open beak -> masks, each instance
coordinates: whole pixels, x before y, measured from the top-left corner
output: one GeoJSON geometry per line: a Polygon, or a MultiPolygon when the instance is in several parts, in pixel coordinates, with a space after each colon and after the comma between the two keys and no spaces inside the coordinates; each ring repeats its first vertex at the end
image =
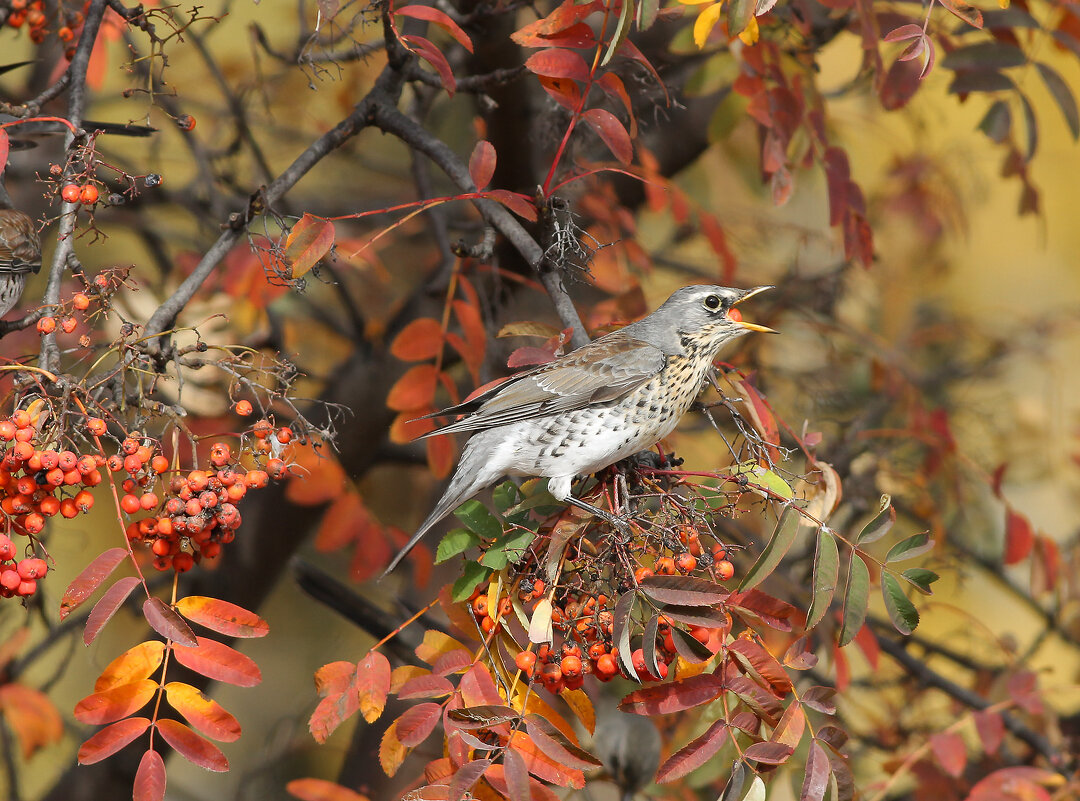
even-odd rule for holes
{"type": "MultiPolygon", "coordinates": [[[[765,291],[775,288],[774,286],[768,285],[753,288],[746,291],[733,305],[737,305],[750,298],[765,291]]],[[[771,328],[741,320],[737,320],[739,325],[751,331],[765,333],[780,333],[771,328]]]]}

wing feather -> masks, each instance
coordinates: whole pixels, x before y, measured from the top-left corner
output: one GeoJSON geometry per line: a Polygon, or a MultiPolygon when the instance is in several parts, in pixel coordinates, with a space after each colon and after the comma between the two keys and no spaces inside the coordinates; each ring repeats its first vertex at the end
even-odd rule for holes
{"type": "Polygon", "coordinates": [[[464,418],[424,435],[424,437],[454,432],[482,430],[526,419],[572,411],[617,400],[655,376],[665,365],[664,352],[650,344],[616,330],[554,361],[513,377],[478,397],[430,416],[465,414],[464,418]]]}

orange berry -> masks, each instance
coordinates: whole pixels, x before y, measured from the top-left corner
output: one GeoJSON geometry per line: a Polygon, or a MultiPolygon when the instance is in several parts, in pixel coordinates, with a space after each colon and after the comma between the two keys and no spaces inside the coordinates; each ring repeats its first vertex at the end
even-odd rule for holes
{"type": "Polygon", "coordinates": [[[687,551],[683,553],[679,554],[675,561],[675,566],[680,572],[687,573],[691,572],[697,568],[697,558],[687,551]]]}
{"type": "Polygon", "coordinates": [[[656,560],[655,567],[656,573],[660,575],[674,575],[676,572],[674,560],[672,557],[662,557],[656,560]]]}
{"type": "Polygon", "coordinates": [[[97,202],[99,195],[99,190],[94,184],[86,184],[81,187],[79,191],[79,202],[87,205],[91,205],[97,202]]]}
{"type": "Polygon", "coordinates": [[[80,292],[75,294],[72,299],[72,303],[75,309],[80,310],[86,310],[90,304],[90,298],[85,294],[80,292]]]}
{"type": "Polygon", "coordinates": [[[153,472],[160,475],[168,470],[169,466],[168,459],[162,455],[158,455],[151,458],[150,465],[153,472]]]}
{"type": "Polygon", "coordinates": [[[290,442],[293,437],[293,433],[291,429],[287,428],[282,428],[275,434],[278,441],[283,444],[290,442]]]}
{"type": "Polygon", "coordinates": [[[172,544],[170,540],[166,539],[156,539],[151,546],[151,549],[155,556],[165,556],[169,555],[172,549],[172,544]]]}
{"type": "Polygon", "coordinates": [[[193,492],[200,492],[206,488],[210,479],[206,472],[199,470],[194,470],[188,473],[187,481],[189,486],[193,492]]]}
{"type": "Polygon", "coordinates": [[[64,333],[72,333],[77,326],[77,320],[73,317],[66,317],[61,322],[61,328],[64,333]]]}
{"type": "Polygon", "coordinates": [[[64,498],[60,504],[60,515],[67,519],[72,519],[78,515],[79,511],[76,501],[70,498],[64,498]]]}
{"type": "Polygon", "coordinates": [[[479,595],[472,603],[472,608],[473,612],[478,618],[488,614],[488,603],[486,595],[479,595]]]}
{"type": "Polygon", "coordinates": [[[581,675],[582,669],[582,662],[579,656],[575,655],[568,655],[563,657],[560,663],[560,668],[564,678],[575,678],[581,675]]]}
{"type": "Polygon", "coordinates": [[[652,569],[645,567],[641,567],[635,571],[634,577],[636,583],[641,583],[642,580],[648,577],[655,575],[654,571],[652,569]]]}
{"type": "Polygon", "coordinates": [[[93,417],[95,418],[89,418],[86,423],[87,429],[91,435],[98,436],[105,434],[107,430],[107,423],[101,418],[93,417]]]}
{"type": "Polygon", "coordinates": [[[286,472],[286,466],[284,461],[279,458],[274,458],[267,461],[266,466],[266,470],[270,477],[276,480],[282,478],[286,472]]]}
{"type": "Polygon", "coordinates": [[[246,400],[239,400],[235,406],[235,411],[238,416],[247,416],[253,413],[253,407],[250,401],[246,400]]]}
{"type": "Polygon", "coordinates": [[[255,489],[265,487],[269,480],[269,476],[265,471],[259,470],[252,470],[247,473],[245,477],[245,482],[249,488],[255,489]]]}
{"type": "Polygon", "coordinates": [[[14,423],[9,420],[0,421],[0,440],[7,441],[14,439],[16,431],[16,427],[14,423]]]}
{"type": "Polygon", "coordinates": [[[36,324],[37,331],[41,334],[49,334],[55,331],[56,327],[56,319],[50,316],[46,316],[39,319],[36,324]]]}
{"type": "Polygon", "coordinates": [[[176,118],[176,122],[179,128],[185,132],[193,130],[196,126],[196,121],[195,117],[189,114],[182,114],[176,118]]]}
{"type": "Polygon", "coordinates": [[[143,494],[139,499],[139,502],[142,509],[148,511],[156,508],[159,502],[157,495],[151,492],[143,494]]]}
{"type": "Polygon", "coordinates": [[[128,514],[133,514],[139,511],[141,507],[138,496],[130,494],[125,494],[121,499],[120,503],[122,510],[128,514]]]}
{"type": "Polygon", "coordinates": [[[732,563],[726,560],[722,560],[715,565],[717,575],[722,580],[728,580],[733,576],[735,571],[732,563]]]}
{"type": "Polygon", "coordinates": [[[515,658],[515,664],[520,671],[531,677],[533,673],[535,663],[537,658],[535,653],[528,651],[521,651],[515,658]]]}
{"type": "Polygon", "coordinates": [[[75,203],[79,202],[80,194],[80,187],[74,184],[66,184],[61,191],[61,196],[64,201],[70,203],[75,203]]]}

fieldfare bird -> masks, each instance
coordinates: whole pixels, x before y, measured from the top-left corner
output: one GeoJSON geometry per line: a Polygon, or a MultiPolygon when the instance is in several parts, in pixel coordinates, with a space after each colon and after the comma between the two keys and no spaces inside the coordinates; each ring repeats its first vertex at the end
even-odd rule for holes
{"type": "Polygon", "coordinates": [[[506,475],[548,477],[548,489],[555,499],[587,510],[616,524],[623,521],[571,495],[571,484],[577,476],[591,474],[657,443],[671,432],[699,394],[719,351],[725,344],[751,331],[772,332],[769,328],[744,321],[730,313],[735,305],[771,287],[763,286],[748,290],[701,285],[680,288],[658,309],[641,320],[607,334],[551,362],[516,375],[475,398],[426,417],[462,415],[460,419],[423,436],[476,430],[467,444],[447,489],[433,510],[386,569],[389,574],[430,529],[464,501],[506,475]]]}
{"type": "Polygon", "coordinates": [[[39,238],[34,222],[28,215],[15,209],[5,188],[0,173],[0,318],[19,303],[29,272],[37,273],[41,267],[41,258],[39,238]]]}

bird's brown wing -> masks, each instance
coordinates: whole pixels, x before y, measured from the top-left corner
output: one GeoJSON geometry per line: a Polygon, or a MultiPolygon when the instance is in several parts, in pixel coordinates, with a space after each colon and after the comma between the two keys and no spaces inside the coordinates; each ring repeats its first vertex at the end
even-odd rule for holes
{"type": "Polygon", "coordinates": [[[664,353],[654,346],[616,331],[581,347],[557,360],[513,377],[474,399],[434,414],[428,417],[464,414],[464,418],[424,436],[462,431],[481,430],[522,420],[579,409],[616,400],[655,376],[665,365],[664,353]]]}
{"type": "Polygon", "coordinates": [[[18,273],[37,272],[41,266],[41,259],[39,238],[33,221],[24,213],[10,209],[0,209],[0,272],[14,272],[18,273]]]}

